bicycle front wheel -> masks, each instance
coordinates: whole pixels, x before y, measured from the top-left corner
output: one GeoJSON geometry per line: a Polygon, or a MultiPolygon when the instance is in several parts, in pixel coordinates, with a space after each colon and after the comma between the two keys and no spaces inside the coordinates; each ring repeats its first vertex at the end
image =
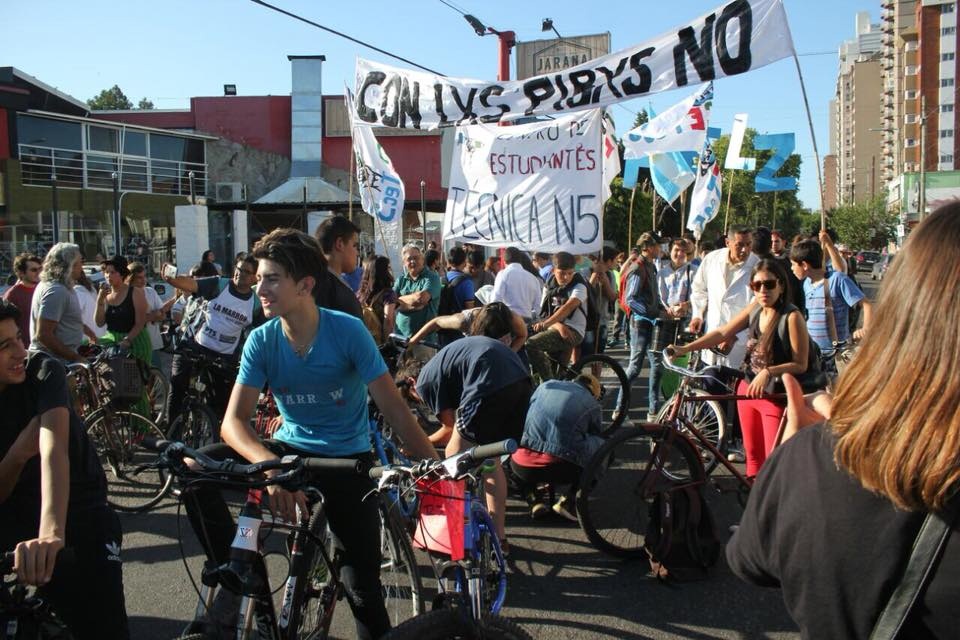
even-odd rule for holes
{"type": "Polygon", "coordinates": [[[170,389],[170,383],[166,375],[158,367],[151,367],[149,371],[145,387],[146,392],[151,414],[151,418],[158,424],[163,424],[166,420],[166,410],[170,389]]]}
{"type": "MultiPolygon", "coordinates": [[[[686,434],[697,449],[703,462],[705,472],[708,476],[718,464],[717,456],[693,435],[691,428],[695,430],[722,454],[725,448],[727,428],[725,416],[723,410],[718,402],[711,400],[687,400],[682,405],[678,417],[680,430],[686,434]]],[[[657,414],[657,422],[665,423],[677,400],[674,395],[657,414]]],[[[705,391],[698,389],[687,389],[686,393],[698,396],[709,395],[705,391]]]]}
{"type": "Polygon", "coordinates": [[[205,406],[192,402],[173,422],[167,432],[167,437],[172,440],[181,441],[191,448],[197,449],[215,442],[217,431],[217,420],[213,412],[205,406]]]}
{"type": "Polygon", "coordinates": [[[383,496],[380,502],[381,532],[381,566],[380,577],[383,590],[384,602],[392,627],[424,611],[424,593],[418,563],[408,534],[395,511],[391,507],[383,496]]]}
{"type": "Polygon", "coordinates": [[[676,478],[685,478],[688,483],[702,482],[705,477],[699,457],[694,448],[685,437],[661,425],[644,423],[635,428],[622,429],[611,437],[594,455],[583,470],[577,500],[578,515],[581,527],[587,537],[599,550],[617,557],[631,558],[643,555],[652,502],[657,492],[667,490],[677,485],[676,478]]]}
{"type": "Polygon", "coordinates": [[[395,628],[385,636],[383,640],[453,640],[483,638],[487,640],[532,640],[531,636],[516,623],[496,615],[485,614],[479,622],[472,620],[464,609],[439,609],[420,615],[395,628]]]}
{"type": "Polygon", "coordinates": [[[88,422],[87,433],[98,454],[107,480],[108,503],[117,510],[129,512],[144,511],[157,504],[170,489],[174,477],[161,470],[139,468],[156,460],[156,453],[139,446],[145,438],[163,439],[164,434],[154,422],[134,412],[102,410],[94,414],[88,422]]]}
{"type": "Polygon", "coordinates": [[[604,427],[601,435],[605,437],[612,433],[622,425],[627,416],[630,404],[630,384],[622,367],[612,357],[602,354],[593,354],[580,359],[570,368],[570,372],[575,376],[582,372],[590,373],[599,379],[601,386],[601,395],[600,400],[603,410],[604,427]]]}

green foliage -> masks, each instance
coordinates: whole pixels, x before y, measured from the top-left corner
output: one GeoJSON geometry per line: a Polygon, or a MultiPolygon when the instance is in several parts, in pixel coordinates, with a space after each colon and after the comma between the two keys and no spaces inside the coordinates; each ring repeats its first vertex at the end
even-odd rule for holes
{"type": "Polygon", "coordinates": [[[855,204],[841,206],[828,212],[828,226],[837,232],[840,242],[847,244],[851,249],[871,249],[880,248],[895,237],[895,232],[898,216],[886,209],[886,195],[880,195],[870,200],[855,204]]]}
{"type": "Polygon", "coordinates": [[[127,98],[118,85],[114,85],[112,88],[103,90],[94,98],[87,100],[87,103],[91,110],[113,110],[132,109],[134,104],[127,98]]]}
{"type": "Polygon", "coordinates": [[[153,102],[144,97],[139,102],[136,109],[145,110],[151,110],[155,108],[155,106],[153,102]]]}
{"type": "Polygon", "coordinates": [[[638,186],[634,200],[632,228],[632,236],[628,243],[630,201],[632,190],[624,188],[622,176],[617,176],[611,183],[611,196],[604,206],[604,239],[613,242],[618,249],[625,250],[629,248],[631,242],[635,243],[637,237],[643,232],[651,230],[651,195],[638,186]]]}

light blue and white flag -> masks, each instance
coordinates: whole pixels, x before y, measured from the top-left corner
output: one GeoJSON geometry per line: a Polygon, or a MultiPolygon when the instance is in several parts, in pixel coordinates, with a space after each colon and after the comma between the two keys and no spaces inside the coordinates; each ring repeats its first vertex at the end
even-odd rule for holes
{"type": "Polygon", "coordinates": [[[696,181],[692,194],[690,211],[687,223],[687,229],[693,231],[696,238],[700,238],[707,223],[717,216],[720,208],[722,193],[720,167],[712,147],[715,138],[706,138],[699,158],[696,181]]]}
{"type": "Polygon", "coordinates": [[[345,98],[351,119],[351,134],[356,166],[356,175],[359,186],[362,209],[373,217],[375,222],[375,246],[377,254],[388,256],[394,273],[401,273],[403,264],[400,253],[402,245],[402,216],[405,199],[405,187],[390,159],[376,139],[371,127],[353,118],[352,95],[345,87],[345,98]]]}

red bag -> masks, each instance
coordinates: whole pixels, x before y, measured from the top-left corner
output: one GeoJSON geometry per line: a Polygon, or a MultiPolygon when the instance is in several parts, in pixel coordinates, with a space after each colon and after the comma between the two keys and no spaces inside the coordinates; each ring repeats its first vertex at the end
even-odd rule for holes
{"type": "Polygon", "coordinates": [[[465,486],[463,480],[419,480],[415,488],[419,496],[419,509],[418,522],[413,535],[413,543],[417,548],[449,555],[452,562],[464,559],[464,534],[465,508],[468,503],[465,499],[465,486]]]}

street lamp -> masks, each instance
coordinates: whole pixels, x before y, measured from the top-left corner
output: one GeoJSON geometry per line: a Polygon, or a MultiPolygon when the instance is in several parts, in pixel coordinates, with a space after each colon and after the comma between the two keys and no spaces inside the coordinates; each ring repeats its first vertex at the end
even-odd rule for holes
{"type": "Polygon", "coordinates": [[[563,38],[556,29],[551,18],[545,18],[542,22],[542,31],[544,32],[552,30],[557,36],[559,40],[563,38]]]}
{"type": "Polygon", "coordinates": [[[484,36],[490,34],[497,35],[499,42],[498,69],[498,81],[506,81],[510,79],[510,68],[509,63],[511,50],[516,43],[514,31],[499,31],[491,27],[487,27],[478,19],[474,16],[469,14],[464,14],[464,17],[474,30],[478,36],[484,36]]]}

